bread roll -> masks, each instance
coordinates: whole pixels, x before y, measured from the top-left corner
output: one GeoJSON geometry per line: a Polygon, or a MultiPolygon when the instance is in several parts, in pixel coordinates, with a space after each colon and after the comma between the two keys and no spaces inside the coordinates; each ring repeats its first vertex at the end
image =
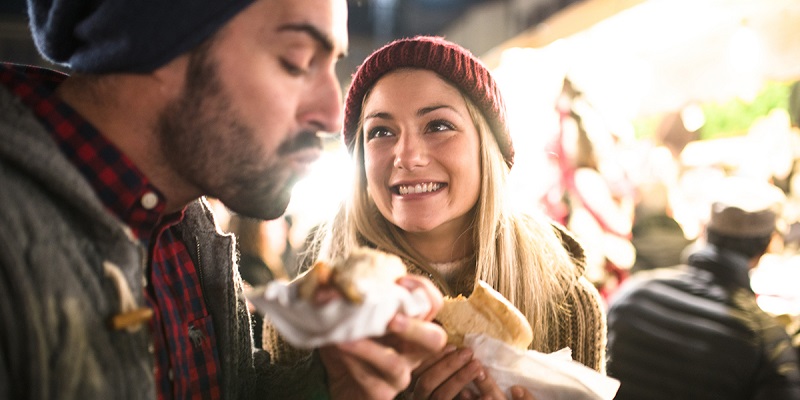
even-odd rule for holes
{"type": "Polygon", "coordinates": [[[479,280],[472,294],[467,298],[460,295],[454,298],[446,297],[443,307],[434,319],[438,320],[448,335],[448,342],[457,346],[463,346],[464,334],[471,333],[482,333],[520,349],[527,349],[532,341],[532,329],[526,317],[510,302],[486,283],[479,280]]]}
{"type": "Polygon", "coordinates": [[[388,282],[393,282],[408,272],[405,265],[399,257],[378,250],[362,247],[351,252],[349,256],[343,259],[338,259],[331,262],[323,261],[317,261],[307,273],[299,279],[299,293],[301,297],[307,300],[311,299],[318,286],[326,284],[332,285],[343,294],[346,299],[353,303],[360,304],[363,300],[363,293],[359,288],[359,284],[368,285],[369,281],[388,282]]]}

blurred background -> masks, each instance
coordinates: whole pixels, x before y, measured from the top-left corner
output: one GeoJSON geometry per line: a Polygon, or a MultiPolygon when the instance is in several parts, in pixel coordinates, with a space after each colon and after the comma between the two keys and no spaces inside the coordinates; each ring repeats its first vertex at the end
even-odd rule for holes
{"type": "MultiPolygon", "coordinates": [[[[754,273],[753,284],[762,306],[773,314],[795,318],[800,314],[800,263],[796,255],[800,239],[800,173],[800,140],[797,119],[800,115],[800,25],[800,0],[350,0],[351,55],[337,67],[344,93],[357,66],[369,53],[392,39],[419,34],[441,35],[470,49],[493,71],[505,96],[517,156],[511,179],[518,206],[541,210],[579,233],[598,266],[589,272],[596,285],[610,294],[617,283],[636,271],[680,262],[683,249],[702,233],[715,181],[729,175],[750,175],[775,183],[788,195],[781,232],[773,249],[754,273]],[[594,160],[588,168],[600,178],[589,191],[569,184],[564,177],[588,167],[576,161],[587,154],[594,160]],[[611,235],[601,227],[610,224],[628,227],[622,235],[611,235]],[[580,216],[576,209],[576,193],[591,215],[580,216]]],[[[307,177],[296,186],[291,206],[279,224],[276,242],[290,277],[293,273],[291,252],[301,251],[305,237],[314,226],[332,214],[349,185],[349,157],[336,137],[326,142],[326,152],[307,177]]],[[[0,5],[0,60],[43,65],[29,38],[24,0],[4,0],[0,5]]]]}

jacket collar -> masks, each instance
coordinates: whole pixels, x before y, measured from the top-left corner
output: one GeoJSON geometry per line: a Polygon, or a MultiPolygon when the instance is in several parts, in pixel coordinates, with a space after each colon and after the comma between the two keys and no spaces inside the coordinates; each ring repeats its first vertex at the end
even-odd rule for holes
{"type": "Polygon", "coordinates": [[[688,265],[711,272],[722,285],[730,287],[744,288],[752,292],[750,285],[750,273],[749,261],[745,256],[737,252],[721,249],[711,244],[707,245],[689,256],[688,265]]]}

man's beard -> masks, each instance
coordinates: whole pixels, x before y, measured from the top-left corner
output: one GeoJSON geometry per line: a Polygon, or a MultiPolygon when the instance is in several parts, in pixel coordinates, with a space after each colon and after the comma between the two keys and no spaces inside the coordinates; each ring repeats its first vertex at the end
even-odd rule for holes
{"type": "Polygon", "coordinates": [[[197,188],[205,195],[219,199],[233,211],[253,218],[274,219],[283,214],[288,206],[292,187],[297,179],[290,168],[280,162],[280,149],[295,147],[293,143],[308,137],[306,133],[298,135],[290,142],[282,142],[277,153],[267,154],[256,140],[256,133],[237,116],[220,80],[216,65],[209,57],[209,42],[192,53],[187,70],[186,86],[182,95],[166,107],[160,118],[158,128],[162,151],[167,163],[183,180],[197,188]]]}

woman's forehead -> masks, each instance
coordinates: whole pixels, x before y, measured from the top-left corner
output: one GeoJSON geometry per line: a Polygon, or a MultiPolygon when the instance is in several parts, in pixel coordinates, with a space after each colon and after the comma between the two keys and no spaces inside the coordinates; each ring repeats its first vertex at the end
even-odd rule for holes
{"type": "Polygon", "coordinates": [[[444,102],[450,106],[467,107],[460,91],[452,84],[434,72],[429,70],[404,68],[390,72],[379,79],[364,98],[363,116],[367,116],[377,108],[392,106],[425,106],[444,102]]]}

